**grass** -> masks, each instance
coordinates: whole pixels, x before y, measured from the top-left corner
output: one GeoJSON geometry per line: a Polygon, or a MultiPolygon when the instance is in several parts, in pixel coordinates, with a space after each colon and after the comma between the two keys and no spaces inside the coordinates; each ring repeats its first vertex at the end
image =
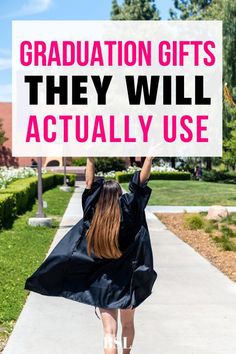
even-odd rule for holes
{"type": "Polygon", "coordinates": [[[187,212],[184,216],[184,226],[189,229],[191,230],[195,230],[203,228],[205,223],[203,218],[202,215],[196,214],[192,215],[188,215],[187,212]]]}
{"type": "Polygon", "coordinates": [[[66,193],[57,187],[48,191],[43,194],[43,199],[47,201],[48,206],[46,210],[47,215],[53,218],[52,228],[42,227],[31,227],[27,224],[28,218],[34,216],[37,209],[37,203],[33,206],[32,210],[17,218],[14,223],[11,229],[0,231],[0,339],[8,336],[13,328],[15,322],[19,315],[24,304],[29,291],[24,289],[24,285],[26,278],[32,274],[44,259],[59,225],[59,222],[71,197],[73,191],[66,193]]]}
{"type": "Polygon", "coordinates": [[[221,233],[220,237],[212,235],[213,240],[224,250],[227,251],[232,251],[236,252],[236,243],[231,239],[236,237],[236,233],[235,229],[236,228],[232,229],[232,225],[235,225],[236,219],[236,213],[233,213],[228,215],[228,216],[221,220],[219,227],[221,233]]]}
{"type": "Polygon", "coordinates": [[[218,230],[218,223],[214,220],[208,220],[206,224],[205,225],[204,231],[207,233],[211,234],[214,230],[218,230]]]}
{"type": "Polygon", "coordinates": [[[236,252],[236,245],[229,237],[224,234],[220,237],[214,236],[212,237],[215,242],[224,250],[227,251],[232,251],[236,252]]]}
{"type": "MultiPolygon", "coordinates": [[[[159,180],[149,180],[148,185],[152,189],[152,193],[148,205],[164,205],[207,206],[215,204],[218,204],[226,206],[236,206],[236,190],[235,185],[231,184],[217,183],[200,181],[181,181],[159,180]]],[[[128,192],[128,183],[121,183],[122,187],[124,187],[128,192]]]]}
{"type": "Polygon", "coordinates": [[[236,232],[235,228],[236,222],[236,213],[232,213],[223,218],[219,220],[207,220],[205,217],[207,213],[201,212],[202,213],[188,214],[184,215],[184,226],[186,229],[197,230],[204,229],[205,232],[209,234],[215,243],[222,249],[226,251],[232,251],[236,252],[236,244],[233,240],[236,236],[236,232]],[[215,231],[217,234],[216,236],[215,231]]]}

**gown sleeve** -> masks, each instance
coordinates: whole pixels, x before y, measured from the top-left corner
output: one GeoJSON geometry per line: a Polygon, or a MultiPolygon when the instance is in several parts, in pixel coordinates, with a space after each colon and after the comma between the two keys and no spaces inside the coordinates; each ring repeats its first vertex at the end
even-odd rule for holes
{"type": "Polygon", "coordinates": [[[141,186],[140,181],[140,170],[137,170],[132,176],[129,182],[129,183],[128,187],[130,192],[124,194],[124,198],[126,206],[128,206],[130,213],[132,213],[133,214],[135,218],[140,218],[141,221],[144,211],[144,210],[149,200],[152,190],[147,184],[148,184],[149,178],[145,180],[142,184],[141,186]]]}
{"type": "Polygon", "coordinates": [[[82,194],[82,207],[84,215],[84,217],[88,215],[91,211],[92,209],[95,205],[98,199],[104,182],[104,178],[99,178],[94,181],[93,182],[90,189],[86,188],[84,190],[82,194]]]}

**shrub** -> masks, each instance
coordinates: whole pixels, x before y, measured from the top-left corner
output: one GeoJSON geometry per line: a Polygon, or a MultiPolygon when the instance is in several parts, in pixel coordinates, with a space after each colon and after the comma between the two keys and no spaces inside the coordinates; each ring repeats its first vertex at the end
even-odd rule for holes
{"type": "MultiPolygon", "coordinates": [[[[55,178],[55,175],[53,174],[44,174],[46,175],[42,175],[43,191],[46,191],[52,188],[57,185],[55,178]]],[[[36,185],[37,183],[37,178],[36,180],[36,185]]]]}
{"type": "Polygon", "coordinates": [[[236,251],[236,245],[228,236],[224,235],[220,237],[217,236],[213,237],[213,240],[223,248],[223,250],[228,251],[236,251]]]}
{"type": "Polygon", "coordinates": [[[214,230],[218,229],[218,225],[216,220],[207,220],[205,223],[204,231],[207,233],[211,233],[214,230]]]}
{"type": "Polygon", "coordinates": [[[76,179],[76,175],[74,174],[70,174],[66,175],[66,176],[68,180],[67,184],[69,185],[67,186],[74,186],[75,184],[76,179]]]}
{"type": "Polygon", "coordinates": [[[5,194],[0,194],[0,228],[5,227],[9,227],[13,224],[12,223],[16,216],[16,211],[15,198],[13,194],[7,193],[3,193],[5,194]]]}
{"type": "Polygon", "coordinates": [[[125,167],[125,162],[123,159],[114,157],[102,157],[100,158],[95,158],[95,171],[96,173],[101,171],[103,172],[116,171],[120,171],[124,169],[125,167]]]}
{"type": "Polygon", "coordinates": [[[2,166],[0,168],[0,185],[1,189],[5,189],[10,183],[18,179],[22,179],[37,175],[35,169],[28,167],[22,167],[18,168],[2,166]]]}
{"type": "MultiPolygon", "coordinates": [[[[153,171],[150,173],[150,177],[149,180],[174,180],[190,180],[191,174],[188,172],[167,172],[153,171]]],[[[120,183],[125,182],[129,182],[130,179],[133,174],[134,173],[119,172],[121,171],[117,172],[116,171],[115,176],[116,180],[120,183]]]]}
{"type": "Polygon", "coordinates": [[[225,223],[229,224],[236,225],[236,214],[235,214],[230,213],[228,214],[224,217],[221,219],[221,223],[225,223]]]}
{"type": "Polygon", "coordinates": [[[203,180],[209,182],[216,182],[231,183],[236,184],[236,173],[231,171],[218,171],[214,170],[206,171],[208,170],[203,170],[202,177],[203,180]]]}
{"type": "Polygon", "coordinates": [[[190,180],[191,176],[192,175],[188,172],[159,172],[153,171],[150,176],[150,180],[157,180],[161,179],[168,180],[190,180]]]}
{"type": "MultiPolygon", "coordinates": [[[[74,186],[75,184],[76,179],[76,175],[74,174],[66,174],[66,177],[68,186],[74,186]]],[[[64,174],[60,173],[58,173],[54,175],[54,177],[56,180],[55,186],[56,185],[61,184],[61,186],[64,182],[64,174]]]]}
{"type": "MultiPolygon", "coordinates": [[[[13,219],[18,215],[22,214],[26,211],[30,209],[34,202],[37,195],[37,177],[34,176],[12,182],[8,187],[0,192],[0,227],[4,227],[10,225],[13,219]]],[[[59,184],[63,184],[63,174],[51,174],[49,173],[42,176],[43,191],[46,191],[54,187],[59,184]]],[[[68,175],[70,180],[72,186],[75,180],[75,175],[71,174],[73,175],[68,175]]]]}
{"type": "Polygon", "coordinates": [[[203,228],[205,223],[204,224],[204,220],[201,215],[197,214],[191,215],[186,214],[185,216],[184,214],[184,226],[189,229],[195,230],[203,228]]]}
{"type": "Polygon", "coordinates": [[[228,237],[236,237],[236,234],[232,229],[225,225],[222,225],[220,231],[221,229],[222,234],[228,237]]]}
{"type": "Polygon", "coordinates": [[[6,194],[10,193],[14,195],[15,201],[16,213],[19,215],[24,213],[27,209],[28,210],[33,203],[36,195],[37,193],[37,177],[31,177],[21,180],[17,180],[11,183],[6,189],[2,190],[1,189],[1,194],[6,194]]]}
{"type": "Polygon", "coordinates": [[[72,166],[86,166],[86,161],[87,161],[85,157],[83,157],[76,159],[72,159],[72,166]]]}

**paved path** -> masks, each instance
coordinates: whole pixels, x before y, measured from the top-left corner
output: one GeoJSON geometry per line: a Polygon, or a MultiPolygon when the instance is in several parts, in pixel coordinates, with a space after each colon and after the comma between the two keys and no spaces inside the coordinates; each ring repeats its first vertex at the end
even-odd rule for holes
{"type": "MultiPolygon", "coordinates": [[[[153,206],[147,206],[147,210],[153,213],[159,213],[157,212],[164,213],[178,213],[186,211],[187,212],[199,212],[203,211],[207,212],[209,208],[209,206],[164,206],[155,205],[153,206]]],[[[232,206],[226,206],[227,210],[230,212],[236,212],[236,207],[232,206]]]]}
{"type": "MultiPolygon", "coordinates": [[[[154,286],[152,295],[136,310],[135,318],[136,322],[136,335],[132,354],[236,354],[236,338],[235,334],[236,322],[236,284],[229,279],[190,247],[165,228],[163,224],[147,209],[146,214],[152,242],[156,270],[159,276],[154,286]]],[[[12,334],[5,349],[3,354],[103,354],[102,323],[95,315],[93,307],[62,298],[49,297],[31,292],[19,317],[12,334]]],[[[70,228],[82,215],[81,204],[81,194],[83,190],[83,184],[79,183],[81,187],[77,188],[69,204],[49,252],[70,228]]]]}

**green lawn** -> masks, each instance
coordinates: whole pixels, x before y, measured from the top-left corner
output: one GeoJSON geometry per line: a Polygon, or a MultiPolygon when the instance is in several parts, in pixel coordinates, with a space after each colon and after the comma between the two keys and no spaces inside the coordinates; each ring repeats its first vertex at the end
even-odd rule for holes
{"type": "MultiPolygon", "coordinates": [[[[228,206],[236,206],[236,185],[230,184],[219,183],[192,181],[151,180],[147,184],[152,188],[152,192],[148,205],[171,205],[200,206],[206,206],[210,205],[217,204],[228,206]]],[[[128,183],[120,183],[126,190],[128,190],[128,183]]]]}
{"type": "Polygon", "coordinates": [[[72,191],[67,193],[60,190],[58,187],[48,191],[43,194],[43,199],[47,201],[48,207],[46,210],[47,216],[53,216],[53,224],[51,228],[43,227],[30,227],[27,223],[30,216],[35,216],[36,208],[36,203],[33,209],[16,219],[11,229],[0,231],[0,339],[8,336],[12,329],[15,321],[18,317],[29,291],[23,289],[26,278],[32,274],[44,259],[58,227],[60,219],[63,214],[72,195],[72,191]]]}

